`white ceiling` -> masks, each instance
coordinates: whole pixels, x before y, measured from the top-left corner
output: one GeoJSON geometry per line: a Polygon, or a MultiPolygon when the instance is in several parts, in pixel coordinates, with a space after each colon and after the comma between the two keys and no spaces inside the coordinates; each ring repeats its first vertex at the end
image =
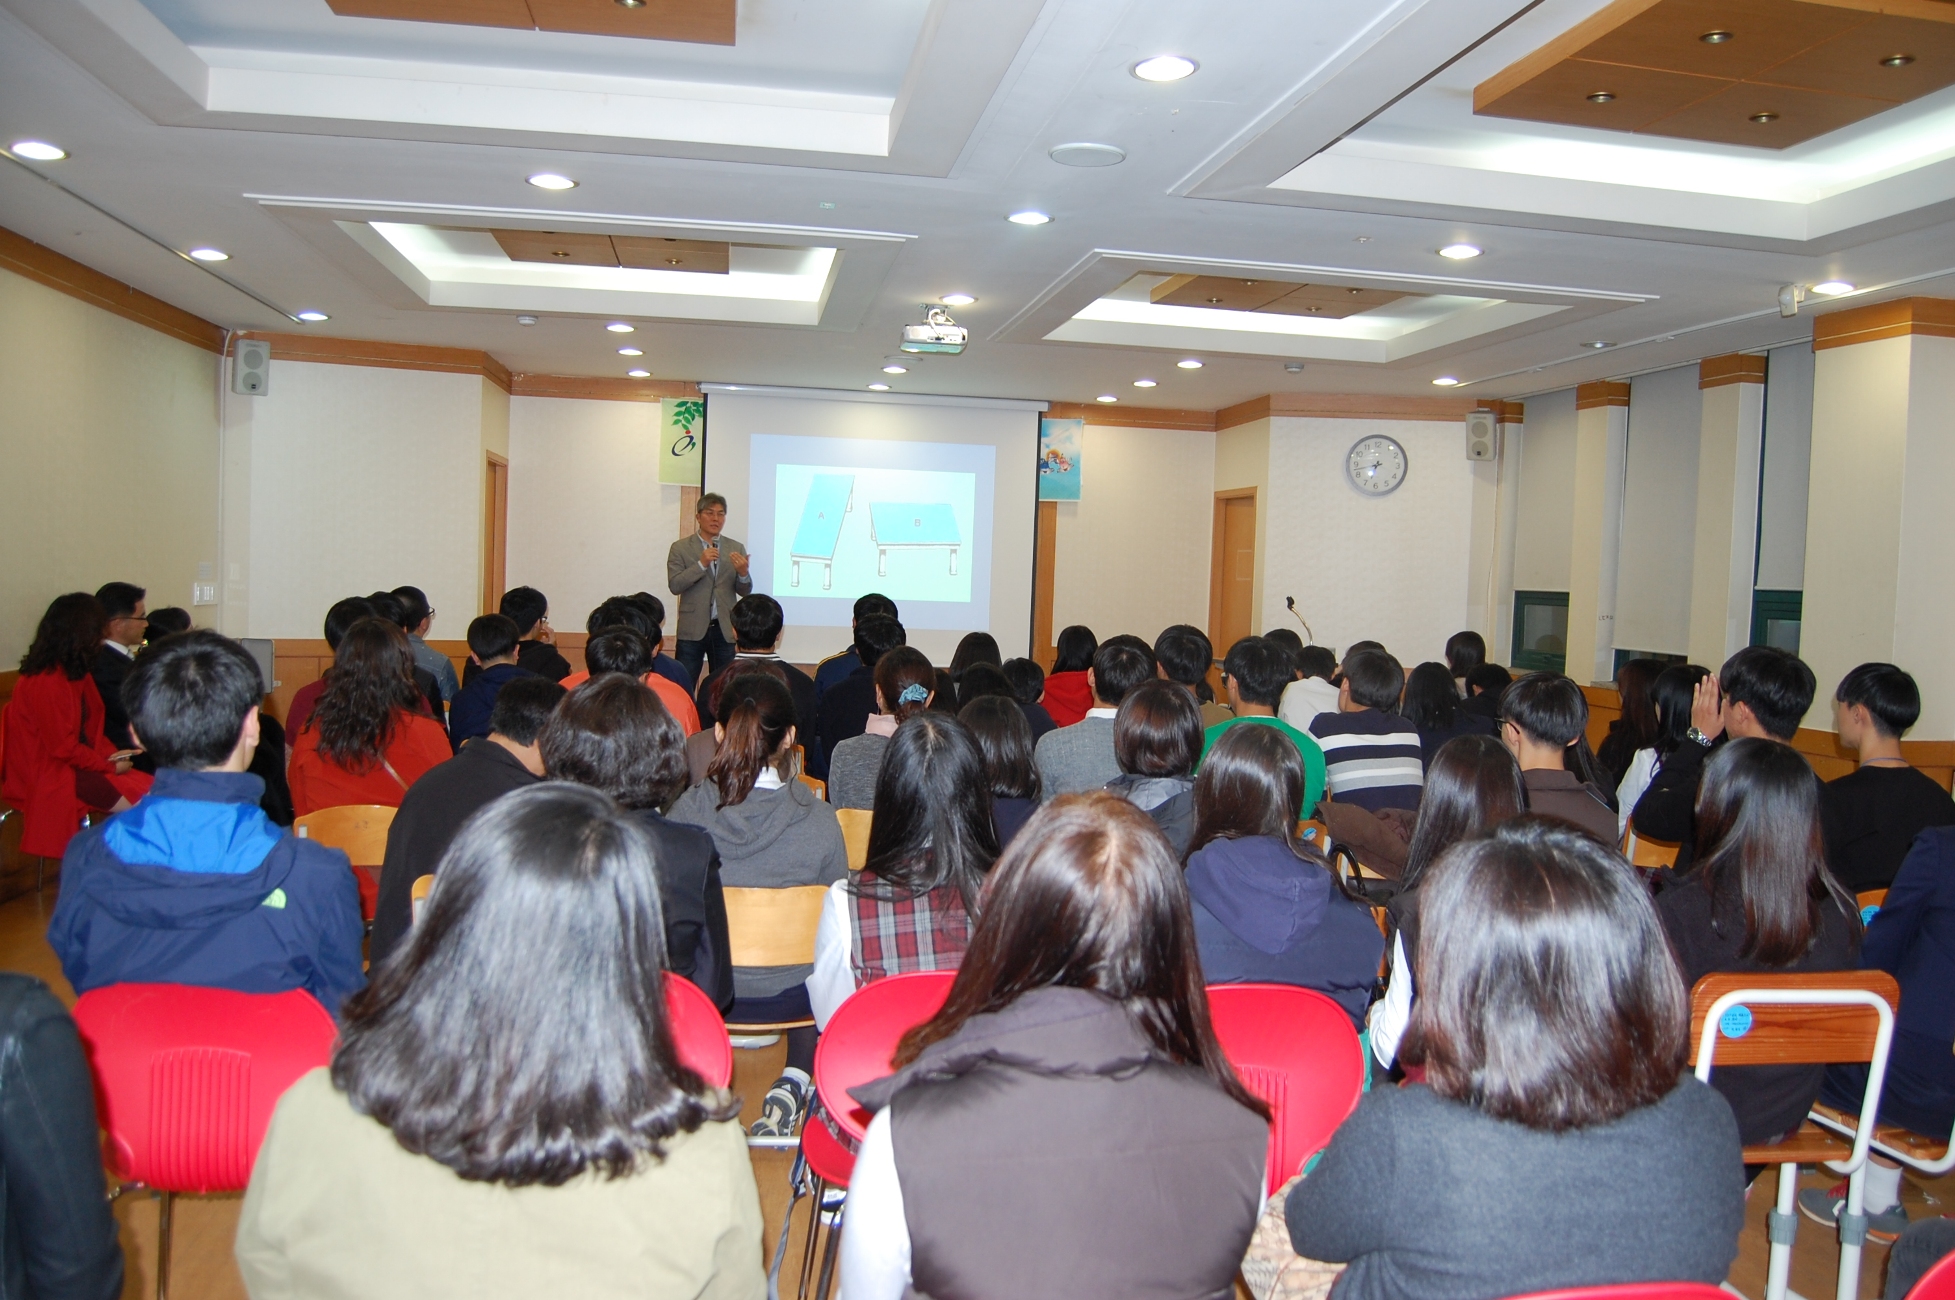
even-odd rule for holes
{"type": "Polygon", "coordinates": [[[0,0],[0,140],[52,139],[73,156],[53,164],[0,163],[0,224],[223,325],[485,349],[516,371],[614,376],[637,364],[661,377],[832,388],[886,381],[905,391],[1210,408],[1283,391],[1433,393],[1434,376],[1458,375],[1468,394],[1505,398],[1793,340],[1810,333],[1810,319],[1780,319],[1778,286],[1842,278],[1861,286],[1857,300],[1955,291],[1955,90],[1779,154],[1472,116],[1472,85],[1591,13],[1603,0],[1285,0],[1264,4],[1083,0],[742,0],[735,47],[342,18],[306,0],[0,0]],[[699,238],[802,249],[711,295],[663,280],[503,275],[490,248],[386,238],[380,227],[529,228],[699,238]],[[1233,274],[1393,288],[1440,304],[1358,325],[1208,323],[1139,312],[1120,295],[1136,275],[1233,274]],[[879,370],[922,303],[962,290],[979,301],[953,312],[974,338],[964,356],[916,359],[900,377],[879,370]],[[1191,79],[1155,86],[1129,75],[1134,60],[1165,51],[1200,60],[1191,79]],[[1127,154],[1118,166],[1068,169],[1046,155],[1067,142],[1110,143],[1127,154]],[[201,244],[232,254],[211,273],[170,253],[201,244]],[[629,363],[603,324],[622,315],[638,324],[629,363]],[[579,188],[553,195],[524,182],[545,169],[576,178],[579,188]],[[1487,250],[1466,263],[1435,255],[1459,239],[1487,250]],[[1035,229],[1003,220],[1029,206],[1055,218],[1035,229]],[[281,316],[307,307],[332,319],[302,327],[281,316]]]}

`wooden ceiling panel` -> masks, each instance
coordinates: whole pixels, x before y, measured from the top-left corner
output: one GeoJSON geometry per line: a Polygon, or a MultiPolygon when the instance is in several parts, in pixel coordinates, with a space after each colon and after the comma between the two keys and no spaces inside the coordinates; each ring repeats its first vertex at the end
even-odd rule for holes
{"type": "Polygon", "coordinates": [[[534,21],[525,0],[326,0],[332,11],[340,16],[400,20],[464,25],[533,29],[534,21]]]}
{"type": "Polygon", "coordinates": [[[610,240],[623,267],[717,274],[728,274],[730,265],[730,243],[721,242],[627,236],[615,236],[610,240]]]}
{"type": "Polygon", "coordinates": [[[489,231],[512,261],[537,262],[549,264],[616,267],[620,263],[609,236],[601,234],[499,229],[489,231]]]}
{"type": "Polygon", "coordinates": [[[535,25],[540,30],[724,45],[735,45],[736,0],[645,0],[644,4],[628,8],[612,0],[527,0],[535,25]]]}
{"type": "Polygon", "coordinates": [[[1258,309],[1267,313],[1317,316],[1330,319],[1340,319],[1379,307],[1407,296],[1399,292],[1344,286],[1305,284],[1258,309]]]}
{"type": "Polygon", "coordinates": [[[1748,78],[1797,54],[1871,20],[1872,14],[1816,3],[1800,3],[1795,0],[1661,0],[1582,48],[1580,58],[1736,80],[1748,78]],[[1730,40],[1708,43],[1701,37],[1716,32],[1730,33],[1730,40]]]}
{"type": "Polygon", "coordinates": [[[1864,119],[1893,105],[1886,102],[1798,89],[1741,83],[1644,128],[1645,133],[1780,150],[1864,119]],[[1775,115],[1770,121],[1753,121],[1754,116],[1767,112],[1775,115]]]}
{"type": "Polygon", "coordinates": [[[1482,114],[1633,132],[1731,85],[1730,81],[1681,73],[1592,62],[1584,59],[1567,59],[1551,65],[1491,103],[1475,110],[1482,114]],[[1605,102],[1592,102],[1588,96],[1602,94],[1614,96],[1605,102]]]}
{"type": "Polygon", "coordinates": [[[1758,79],[1770,83],[1899,102],[1905,102],[1955,84],[1955,24],[1882,15],[1768,70],[1758,79]],[[1883,60],[1904,56],[1912,61],[1897,67],[1884,66],[1883,60]]]}
{"type": "Polygon", "coordinates": [[[1151,301],[1170,305],[1246,311],[1256,310],[1297,288],[1292,282],[1219,276],[1177,276],[1152,289],[1151,301]]]}

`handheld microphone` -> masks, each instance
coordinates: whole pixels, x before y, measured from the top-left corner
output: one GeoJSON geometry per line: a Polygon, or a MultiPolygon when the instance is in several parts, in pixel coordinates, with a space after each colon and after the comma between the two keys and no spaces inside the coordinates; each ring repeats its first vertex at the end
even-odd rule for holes
{"type": "Polygon", "coordinates": [[[1296,609],[1296,603],[1293,596],[1285,596],[1285,605],[1302,627],[1305,633],[1306,643],[1314,643],[1314,635],[1306,622],[1296,609]]]}

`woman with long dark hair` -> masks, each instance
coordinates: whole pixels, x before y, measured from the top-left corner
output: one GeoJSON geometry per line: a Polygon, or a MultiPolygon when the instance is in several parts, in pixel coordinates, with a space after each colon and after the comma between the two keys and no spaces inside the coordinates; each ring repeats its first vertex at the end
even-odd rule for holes
{"type": "Polygon", "coordinates": [[[1467,694],[1466,679],[1476,669],[1486,663],[1487,652],[1484,638],[1478,632],[1463,631],[1450,636],[1445,647],[1448,675],[1454,680],[1456,692],[1461,698],[1467,694]]]}
{"type": "MultiPolygon", "coordinates": [[[[823,1026],[846,998],[864,984],[900,973],[955,969],[967,949],[985,878],[1000,851],[992,819],[983,755],[969,731],[956,719],[926,709],[901,725],[884,750],[865,865],[855,879],[832,884],[817,931],[815,969],[807,984],[817,1026],[823,1026]]],[[[999,702],[1016,713],[1012,700],[999,702]]]]}
{"type": "Polygon", "coordinates": [[[144,796],[152,778],[132,768],[138,750],[118,750],[104,735],[105,706],[91,670],[107,636],[107,620],[100,602],[84,591],[57,597],[46,610],[23,660],[8,711],[4,797],[23,813],[21,852],[42,857],[61,858],[85,814],[118,811],[144,796]]]}
{"type": "Polygon", "coordinates": [[[251,1294],[261,1300],[361,1300],[379,1294],[665,1294],[757,1300],[767,1291],[760,1255],[761,1209],[733,1098],[710,1087],[678,1058],[665,1006],[657,847],[638,819],[595,790],[548,782],[504,796],[471,818],[444,857],[424,917],[347,1009],[331,1067],[306,1074],[281,1098],[253,1170],[236,1237],[236,1256],[251,1294]]]}
{"type": "MultiPolygon", "coordinates": [[[[767,675],[787,687],[787,677],[783,665],[773,660],[756,658],[736,658],[732,663],[711,678],[705,686],[709,710],[720,709],[723,694],[737,678],[750,674],[767,675]]],[[[720,748],[718,728],[703,727],[687,736],[685,747],[688,770],[689,784],[696,785],[705,779],[707,771],[720,748]]],[[[809,738],[799,737],[798,742],[805,746],[809,738]]]]}
{"type": "Polygon", "coordinates": [[[1721,1282],[1734,1259],[1744,1214],[1738,1135],[1728,1105],[1687,1073],[1690,999],[1645,888],[1617,854],[1555,818],[1523,817],[1447,852],[1430,872],[1417,960],[1423,984],[1403,1054],[1424,1064],[1424,1083],[1372,1089],[1337,1132],[1314,1169],[1289,1191],[1285,1209],[1291,1244],[1303,1258],[1341,1269],[1334,1291],[1341,1300],[1377,1300],[1385,1296],[1487,1297],[1644,1281],[1721,1282]]]}
{"type": "Polygon", "coordinates": [[[827,784],[829,801],[835,807],[870,809],[876,804],[878,774],[882,769],[884,751],[903,722],[931,708],[940,691],[939,675],[926,656],[912,647],[900,646],[880,656],[873,671],[878,711],[868,717],[863,734],[840,741],[829,756],[827,784]]]}
{"type": "Polygon", "coordinates": [[[1204,734],[1201,711],[1189,690],[1170,680],[1152,680],[1132,690],[1122,699],[1115,717],[1114,752],[1121,773],[1104,787],[1128,800],[1150,816],[1162,830],[1178,858],[1186,858],[1195,824],[1193,769],[1201,755],[1204,734]]]}
{"type": "MultiPolygon", "coordinates": [[[[1786,745],[1766,739],[1739,738],[1722,745],[1707,759],[1696,799],[1696,837],[1690,873],[1662,890],[1656,903],[1688,984],[1714,972],[1820,972],[1853,969],[1857,966],[1862,931],[1855,903],[1827,870],[1819,811],[1819,783],[1803,756],[1786,745]]],[[[1823,1082],[1824,1066],[1748,1066],[1716,1069],[1711,1082],[1730,1102],[1746,1145],[1773,1142],[1799,1128],[1823,1082]]]]}
{"type": "Polygon", "coordinates": [[[842,1250],[843,1292],[854,1300],[893,1300],[907,1294],[1017,1296],[1063,1294],[1227,1297],[1262,1200],[1268,1112],[1239,1082],[1212,1034],[1183,873],[1146,816],[1111,793],[1062,797],[1041,810],[994,870],[977,928],[943,1010],[901,1040],[897,1074],[854,1092],[875,1114],[852,1174],[842,1250]]]}
{"type": "Polygon", "coordinates": [[[1526,674],[1508,688],[1501,700],[1501,738],[1520,765],[1531,811],[1563,818],[1609,844],[1619,843],[1616,812],[1609,802],[1611,796],[1598,782],[1604,778],[1587,743],[1588,705],[1579,685],[1561,673],[1543,671],[1526,674]]]}
{"type": "Polygon", "coordinates": [[[1465,710],[1456,680],[1444,663],[1428,662],[1415,666],[1408,675],[1399,712],[1419,734],[1424,765],[1429,769],[1439,749],[1457,736],[1491,734],[1484,719],[1465,710]]]}
{"type": "Polygon", "coordinates": [[[342,637],[318,701],[295,738],[288,776],[295,813],[301,816],[328,806],[374,804],[398,807],[408,787],[429,769],[453,757],[453,750],[441,725],[421,710],[424,698],[414,679],[412,646],[397,624],[379,617],[362,617],[342,637]]]}
{"type": "MultiPolygon", "coordinates": [[[[791,770],[796,733],[794,700],[786,684],[771,675],[740,675],[726,686],[715,714],[720,747],[701,782],[679,798],[668,813],[672,821],[701,828],[711,836],[719,853],[723,886],[743,888],[782,888],[836,883],[847,875],[847,851],[834,809],[820,799],[791,770]]],[[[813,1017],[805,982],[814,968],[808,964],[773,967],[734,967],[735,1005],[726,1015],[735,1023],[772,1023],[813,1017]]],[[[811,1025],[787,1031],[786,1067],[765,1098],[753,1132],[771,1136],[792,1134],[811,1097],[816,1029],[811,1025]]]]}
{"type": "Polygon", "coordinates": [[[1272,728],[1240,726],[1227,729],[1204,758],[1193,792],[1194,826],[1186,873],[1202,967],[1210,983],[1274,982],[1314,989],[1336,1000],[1361,1029],[1384,944],[1367,904],[1349,897],[1316,848],[1296,839],[1306,779],[1302,760],[1293,743],[1272,728]]]}
{"type": "Polygon", "coordinates": [[[1042,704],[1057,726],[1061,728],[1077,724],[1094,705],[1093,691],[1086,677],[1100,644],[1091,629],[1081,625],[1071,625],[1062,630],[1056,640],[1056,656],[1052,670],[1045,678],[1042,704]]]}
{"type": "Polygon", "coordinates": [[[1662,660],[1640,657],[1623,662],[1614,676],[1621,709],[1620,715],[1610,723],[1607,734],[1596,750],[1596,759],[1610,788],[1616,788],[1627,773],[1635,753],[1654,744],[1658,725],[1652,690],[1656,680],[1667,667],[1662,660]]]}
{"type": "Polygon", "coordinates": [[[1008,846],[1039,806],[1042,787],[1035,760],[1035,746],[1032,728],[1021,706],[1013,699],[994,695],[979,697],[962,707],[958,716],[975,741],[983,760],[983,778],[991,797],[991,816],[1000,850],[1008,846]]]}
{"type": "Polygon", "coordinates": [[[1648,745],[1635,751],[1617,787],[1618,815],[1618,835],[1626,834],[1636,805],[1667,758],[1687,738],[1696,686],[1711,673],[1707,668],[1693,664],[1667,666],[1652,682],[1649,693],[1656,725],[1648,745]]]}

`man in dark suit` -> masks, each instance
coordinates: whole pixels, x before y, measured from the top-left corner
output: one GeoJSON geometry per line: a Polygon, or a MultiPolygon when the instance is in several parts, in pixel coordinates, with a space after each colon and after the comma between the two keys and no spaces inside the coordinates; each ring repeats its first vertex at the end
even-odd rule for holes
{"type": "Polygon", "coordinates": [[[722,535],[727,513],[725,498],[716,492],[702,495],[696,508],[695,532],[674,542],[668,552],[668,586],[679,602],[675,632],[677,658],[696,683],[706,676],[705,663],[717,672],[734,658],[736,641],[730,615],[737,601],[753,591],[747,552],[740,542],[722,535]]]}
{"type": "MultiPolygon", "coordinates": [[[[783,661],[776,652],[784,626],[783,608],[770,596],[756,593],[744,597],[734,606],[731,617],[736,637],[736,659],[761,659],[781,665],[795,706],[797,731],[807,751],[809,775],[821,776],[826,765],[819,756],[816,729],[818,720],[813,679],[797,667],[783,661]]],[[[714,681],[726,671],[723,667],[702,681],[694,699],[702,727],[712,727],[715,721],[710,702],[714,681]]]]}
{"type": "Polygon", "coordinates": [[[871,616],[860,620],[856,625],[855,651],[859,665],[850,675],[828,689],[821,698],[818,733],[824,755],[830,755],[841,741],[863,734],[868,717],[878,712],[874,679],[875,664],[887,652],[906,643],[906,631],[893,617],[871,616]]]}
{"type": "MultiPolygon", "coordinates": [[[[817,664],[814,676],[817,704],[828,688],[844,680],[861,665],[852,641],[849,647],[824,659],[817,664]]],[[[851,635],[862,619],[875,615],[883,615],[901,620],[895,603],[882,594],[871,592],[857,599],[852,609],[851,635]]]]}
{"type": "Polygon", "coordinates": [[[109,582],[94,593],[107,617],[107,638],[97,655],[91,671],[104,703],[104,734],[118,750],[133,748],[128,716],[122,700],[122,686],[146,633],[146,590],[127,582],[109,582]]]}

